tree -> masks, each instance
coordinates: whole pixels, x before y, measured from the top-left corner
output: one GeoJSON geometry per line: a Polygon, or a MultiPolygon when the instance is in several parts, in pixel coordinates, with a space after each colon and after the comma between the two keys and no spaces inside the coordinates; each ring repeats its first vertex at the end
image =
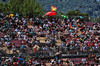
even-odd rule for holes
{"type": "Polygon", "coordinates": [[[0,2],[0,12],[3,12],[3,2],[0,2]]]}
{"type": "Polygon", "coordinates": [[[79,16],[82,16],[83,17],[85,21],[89,21],[89,14],[85,13],[82,13],[78,10],[72,10],[74,11],[69,11],[65,14],[70,18],[75,18],[79,16]]]}
{"type": "Polygon", "coordinates": [[[17,14],[15,13],[22,14],[24,16],[31,16],[29,17],[38,16],[42,16],[43,12],[43,9],[40,4],[39,1],[35,2],[35,0],[9,0],[9,2],[4,4],[3,6],[3,3],[0,3],[0,6],[2,6],[2,8],[0,8],[0,11],[5,13],[6,14],[12,14],[10,13],[17,14]],[[3,11],[3,9],[4,9],[4,10],[3,11]]]}
{"type": "Polygon", "coordinates": [[[5,3],[3,6],[3,10],[4,8],[3,12],[4,14],[8,14],[12,13],[11,9],[11,5],[9,3],[5,3]]]}
{"type": "Polygon", "coordinates": [[[100,22],[100,17],[97,17],[95,20],[95,22],[100,22]]]}

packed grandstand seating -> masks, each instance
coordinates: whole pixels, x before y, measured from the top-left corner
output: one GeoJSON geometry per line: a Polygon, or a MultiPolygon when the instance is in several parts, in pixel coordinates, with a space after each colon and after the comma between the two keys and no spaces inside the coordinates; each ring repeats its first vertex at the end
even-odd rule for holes
{"type": "Polygon", "coordinates": [[[64,19],[62,20],[58,18],[51,18],[45,19],[47,18],[42,18],[34,17],[36,18],[23,17],[19,17],[15,16],[11,18],[10,18],[6,16],[2,15],[2,18],[0,18],[0,62],[1,66],[6,66],[4,65],[11,66],[29,66],[33,65],[34,66],[42,66],[40,65],[47,66],[90,66],[99,65],[100,63],[100,23],[94,22],[86,22],[82,19],[64,19]],[[38,39],[42,38],[40,37],[45,38],[45,42],[42,42],[38,39]],[[56,40],[61,41],[59,44],[56,40]]]}

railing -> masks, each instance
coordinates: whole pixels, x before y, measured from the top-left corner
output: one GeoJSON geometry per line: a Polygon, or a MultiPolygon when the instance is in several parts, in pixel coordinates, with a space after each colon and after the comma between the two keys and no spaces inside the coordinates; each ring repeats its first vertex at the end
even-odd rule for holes
{"type": "Polygon", "coordinates": [[[48,50],[43,50],[45,49],[41,47],[39,50],[34,52],[33,50],[35,49],[30,48],[22,49],[18,48],[20,49],[16,48],[19,52],[10,52],[13,50],[9,49],[4,49],[6,50],[1,49],[0,52],[1,53],[0,56],[11,56],[9,55],[14,56],[14,55],[17,56],[20,54],[22,54],[24,56],[28,56],[28,55],[36,57],[53,57],[56,55],[54,54],[60,51],[62,52],[62,54],[61,52],[62,56],[78,56],[82,55],[83,56],[87,55],[87,56],[91,54],[97,55],[96,54],[100,55],[100,51],[99,53],[100,47],[96,48],[98,49],[91,50],[91,47],[86,47],[86,49],[85,50],[81,50],[80,47],[72,47],[74,48],[63,47],[57,48],[59,47],[54,48],[50,48],[49,46],[48,50]]]}

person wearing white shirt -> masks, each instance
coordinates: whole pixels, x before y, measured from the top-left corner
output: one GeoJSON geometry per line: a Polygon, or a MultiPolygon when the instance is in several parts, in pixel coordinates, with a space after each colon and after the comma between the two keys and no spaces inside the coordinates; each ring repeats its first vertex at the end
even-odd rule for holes
{"type": "Polygon", "coordinates": [[[9,44],[10,46],[10,42],[7,41],[7,42],[4,43],[8,46],[9,44]]]}

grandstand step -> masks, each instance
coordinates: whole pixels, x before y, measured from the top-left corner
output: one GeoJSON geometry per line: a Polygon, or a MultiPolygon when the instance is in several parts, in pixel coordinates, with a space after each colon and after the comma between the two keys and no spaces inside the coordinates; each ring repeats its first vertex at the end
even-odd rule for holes
{"type": "Polygon", "coordinates": [[[41,43],[47,43],[45,42],[46,38],[47,37],[37,37],[37,40],[40,40],[41,43]]]}
{"type": "Polygon", "coordinates": [[[60,43],[56,43],[56,45],[60,46],[62,44],[60,43]]]}
{"type": "Polygon", "coordinates": [[[44,41],[40,41],[40,43],[47,43],[44,41]]]}
{"type": "Polygon", "coordinates": [[[46,63],[46,66],[50,66],[52,64],[50,63],[46,63]]]}
{"type": "Polygon", "coordinates": [[[56,40],[57,43],[55,44],[59,46],[61,45],[61,40],[56,40]]]}
{"type": "MultiPolygon", "coordinates": [[[[37,40],[40,40],[41,43],[47,43],[45,42],[46,38],[47,37],[37,37],[37,40]]],[[[57,44],[56,42],[56,45],[61,45],[61,40],[56,40],[57,44]]]]}
{"type": "MultiPolygon", "coordinates": [[[[7,50],[6,53],[9,54],[15,54],[11,51],[13,50],[7,50]]],[[[19,50],[16,51],[19,53],[19,50]]]]}
{"type": "Polygon", "coordinates": [[[5,50],[8,48],[6,47],[0,47],[0,50],[3,50],[1,49],[5,50]]]}
{"type": "Polygon", "coordinates": [[[61,40],[56,40],[56,42],[61,43],[61,40]]]}
{"type": "Polygon", "coordinates": [[[46,37],[37,37],[38,40],[46,40],[46,37]]]}

